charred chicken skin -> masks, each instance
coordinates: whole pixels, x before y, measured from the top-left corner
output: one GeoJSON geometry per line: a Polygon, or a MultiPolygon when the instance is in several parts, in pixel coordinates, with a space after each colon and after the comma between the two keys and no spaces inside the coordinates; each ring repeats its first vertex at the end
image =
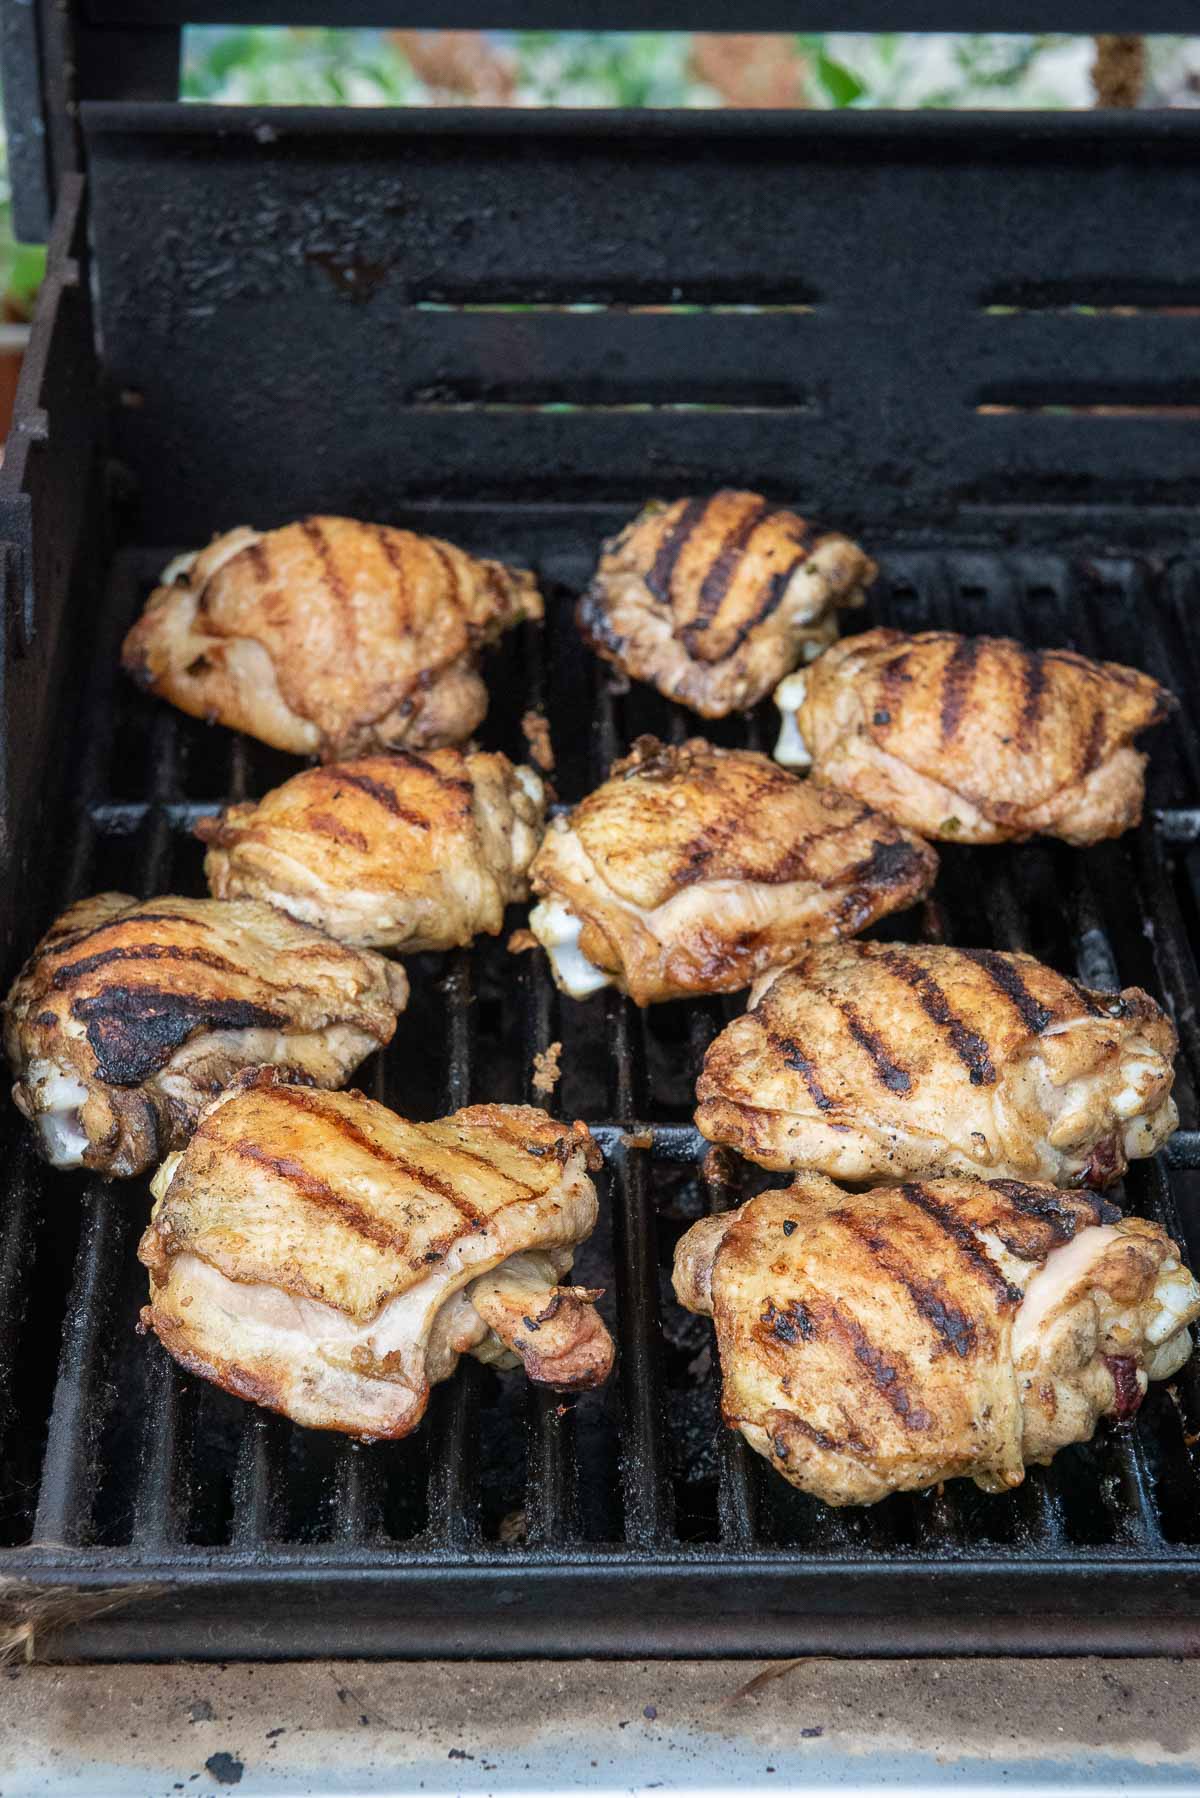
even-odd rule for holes
{"type": "Polygon", "coordinates": [[[838,609],[859,605],[877,567],[848,537],[820,528],[750,492],[721,491],[708,497],[650,504],[605,547],[593,580],[578,607],[579,630],[595,653],[707,718],[716,718],[757,703],[783,675],[836,639],[838,609]]]}
{"type": "Polygon", "coordinates": [[[52,1165],[123,1177],[139,1174],[186,1141],[202,1106],[245,1066],[271,1062],[321,1086],[339,1086],[365,1057],[390,1040],[409,991],[402,969],[377,955],[353,951],[264,904],[162,897],[142,902],[118,892],[81,900],[59,918],[17,978],[4,1007],[4,1047],[16,1080],[12,1098],[35,1127],[38,1149],[52,1165]]]}
{"type": "Polygon", "coordinates": [[[704,1135],[771,1169],[810,1168],[850,1182],[897,1181],[939,1173],[968,1173],[1104,1187],[1122,1175],[1129,1159],[1153,1154],[1179,1121],[1171,1095],[1177,1039],[1172,1024],[1152,999],[1135,987],[1119,993],[1091,992],[1024,954],[870,942],[821,946],[806,953],[710,1044],[698,1084],[696,1122],[704,1135]]]}
{"type": "Polygon", "coordinates": [[[971,638],[937,630],[913,636],[882,628],[838,642],[809,669],[782,682],[775,695],[784,720],[775,756],[787,766],[811,767],[814,774],[928,837],[977,844],[1019,841],[1041,833],[1081,847],[1123,833],[1141,820],[1146,756],[1132,746],[1137,733],[1164,720],[1176,701],[1151,677],[1119,664],[1095,662],[1067,650],[1032,651],[1009,639],[971,638]]]}
{"type": "Polygon", "coordinates": [[[248,1073],[208,1108],[186,1150],[166,1160],[153,1183],[156,1203],[138,1254],[150,1271],[150,1301],[141,1318],[184,1367],[245,1398],[311,1426],[368,1438],[405,1436],[422,1420],[432,1384],[449,1376],[463,1352],[502,1366],[524,1365],[531,1380],[568,1390],[595,1386],[610,1372],[614,1346],[594,1306],[598,1291],[563,1284],[577,1246],[596,1224],[597,1198],[589,1173],[601,1159],[584,1125],[560,1125],[535,1108],[481,1104],[430,1124],[411,1124],[358,1093],[330,1093],[282,1083],[272,1069],[248,1073]]]}
{"type": "Polygon", "coordinates": [[[528,897],[527,870],[541,838],[545,798],[544,784],[530,767],[514,767],[504,755],[445,748],[422,753],[402,752],[305,770],[259,801],[240,804],[198,824],[196,834],[209,845],[204,868],[214,897],[262,899],[352,945],[404,952],[440,950],[466,944],[479,932],[499,933],[506,905],[528,897]]]}
{"type": "Polygon", "coordinates": [[[476,667],[477,650],[523,619],[541,618],[543,603],[531,574],[472,557],[449,543],[397,529],[334,517],[315,517],[264,533],[242,527],[217,538],[204,550],[171,563],[124,643],[122,665],[135,682],[193,715],[247,732],[278,748],[331,761],[379,750],[452,744],[467,740],[487,713],[487,693],[476,667]]]}
{"type": "Polygon", "coordinates": [[[1188,1325],[1200,1315],[1200,1289],[1161,1228],[1096,1198],[1017,1181],[941,1180],[850,1194],[822,1176],[806,1173],[787,1189],[768,1191],[731,1212],[699,1221],[679,1241],[674,1286],[684,1307],[714,1317],[723,1381],[722,1416],[792,1484],[833,1506],[873,1503],[890,1494],[961,1476],[994,1493],[1021,1484],[1027,1465],[1048,1463],[1061,1447],[1091,1438],[1100,1417],[1127,1418],[1138,1408],[1150,1380],[1170,1378],[1192,1352],[1188,1325]]]}
{"type": "Polygon", "coordinates": [[[556,982],[577,999],[607,985],[618,986],[640,1005],[691,995],[735,991],[765,972],[785,965],[814,940],[851,934],[922,897],[936,878],[936,855],[929,846],[863,805],[815,782],[803,782],[756,753],[720,750],[698,739],[670,748],[647,736],[613,767],[610,779],[569,814],[553,820],[531,870],[531,883],[541,900],[530,916],[531,930],[549,951],[556,982]]]}

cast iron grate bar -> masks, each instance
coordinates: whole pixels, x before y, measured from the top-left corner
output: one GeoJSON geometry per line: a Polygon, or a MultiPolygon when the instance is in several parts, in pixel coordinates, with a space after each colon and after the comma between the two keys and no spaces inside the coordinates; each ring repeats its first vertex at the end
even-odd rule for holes
{"type": "MultiPolygon", "coordinates": [[[[479,1537],[479,1473],[477,1441],[482,1369],[473,1357],[465,1356],[452,1380],[435,1389],[430,1408],[432,1443],[428,1498],[431,1538],[441,1547],[460,1549],[475,1545],[479,1537]]],[[[472,1036],[470,1010],[473,1000],[470,952],[462,950],[452,953],[442,987],[447,1006],[446,1110],[452,1111],[471,1103],[472,1071],[472,1036]]]]}
{"type": "Polygon", "coordinates": [[[131,1221],[125,1196],[117,1186],[92,1182],[83,1203],[83,1224],[66,1318],[40,1483],[33,1541],[40,1546],[83,1546],[88,1540],[98,1476],[97,1451],[108,1404],[106,1373],[112,1337],[113,1296],[119,1283],[123,1256],[130,1251],[131,1221]]]}

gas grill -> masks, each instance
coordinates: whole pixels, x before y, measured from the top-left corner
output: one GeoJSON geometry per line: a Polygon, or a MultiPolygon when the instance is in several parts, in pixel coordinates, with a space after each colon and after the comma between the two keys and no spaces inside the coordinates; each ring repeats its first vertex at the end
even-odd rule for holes
{"type": "MultiPolygon", "coordinates": [[[[180,107],[168,87],[172,17],[226,16],[223,8],[95,1],[6,20],[9,110],[41,93],[50,133],[16,146],[26,229],[54,195],[49,269],[0,484],[0,539],[7,604],[2,912],[5,981],[59,908],[89,890],[203,892],[196,819],[285,779],[296,761],[139,695],[117,670],[118,642],[170,555],[240,521],[267,527],[316,509],[404,524],[536,569],[548,599],[545,631],[527,626],[490,658],[484,744],[521,756],[523,712],[547,713],[561,801],[576,801],[640,732],[770,749],[772,708],[708,726],[589,657],[571,619],[601,541],[648,496],[750,485],[858,533],[883,568],[863,621],[1006,633],[1140,664],[1185,697],[1178,718],[1154,739],[1147,819],[1137,834],[1083,853],[1054,844],[945,853],[935,898],[881,933],[1030,951],[1095,986],[1139,983],[1166,1000],[1179,1029],[1181,1130],[1162,1156],[1132,1167],[1122,1196],[1200,1257],[1199,986],[1191,944],[1200,898],[1200,737],[1189,698],[1200,662],[1200,266],[1200,116],[377,113],[180,107]],[[62,81],[78,68],[78,138],[62,81]]],[[[146,1278],[133,1253],[150,1204],[145,1182],[89,1183],[41,1167],[12,1108],[0,1119],[0,1604],[57,1617],[56,1652],[92,1658],[1196,1652],[1200,1588],[1200,1383],[1195,1362],[1148,1398],[1133,1427],[1107,1427],[1003,1497],[964,1484],[835,1512],[791,1489],[720,1425],[710,1327],[675,1305],[668,1281],[674,1242],[694,1218],[739,1201],[690,1123],[698,1059],[741,999],[637,1010],[613,994],[578,1005],[554,992],[541,954],[509,955],[502,939],[409,963],[414,995],[390,1048],[360,1072],[365,1091],[419,1118],[477,1099],[528,1100],[535,1053],[562,1042],[556,1113],[586,1119],[605,1151],[601,1225],[576,1262],[615,1330],[620,1362],[607,1391],[564,1399],[466,1361],[409,1441],[365,1446],[301,1430],[185,1375],[135,1327],[146,1278]]],[[[465,3],[431,23],[478,22],[465,3]]]]}

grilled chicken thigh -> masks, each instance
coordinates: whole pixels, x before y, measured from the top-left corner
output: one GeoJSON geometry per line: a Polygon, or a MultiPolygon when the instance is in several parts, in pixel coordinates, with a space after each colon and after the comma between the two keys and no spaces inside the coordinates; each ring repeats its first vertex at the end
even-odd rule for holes
{"type": "Polygon", "coordinates": [[[811,767],[816,775],[929,837],[984,845],[1044,834],[1081,846],[1119,835],[1141,820],[1146,756],[1131,746],[1137,733],[1163,720],[1175,702],[1150,676],[1114,663],[1098,663],[1066,650],[1032,651],[1009,639],[971,638],[937,630],[913,636],[883,628],[840,641],[806,671],[787,678],[775,692],[784,720],[775,756],[786,765],[811,767]]]}
{"type": "Polygon", "coordinates": [[[897,1181],[928,1174],[957,1172],[1105,1186],[1122,1175],[1129,1159],[1155,1153],[1179,1121],[1171,1094],[1177,1040],[1172,1024],[1151,998],[1134,987],[1119,993],[1090,992],[1024,954],[871,942],[818,946],[775,980],[709,1047],[697,1088],[697,1124],[704,1135],[772,1169],[810,1168],[850,1182],[897,1181]]]}
{"type": "Polygon", "coordinates": [[[143,902],[118,892],[80,900],[58,919],[17,978],[4,1007],[4,1047],[16,1078],[13,1100],[36,1128],[39,1151],[57,1168],[81,1167],[109,1176],[135,1176],[186,1141],[202,1106],[245,1066],[272,1062],[321,1086],[339,1086],[366,1056],[390,1040],[409,993],[403,970],[374,954],[354,952],[268,906],[248,899],[231,903],[164,896],[143,902]]]}
{"type": "Polygon", "coordinates": [[[639,1003],[741,989],[766,971],[784,966],[812,941],[851,934],[922,896],[935,880],[936,856],[929,846],[836,790],[795,778],[758,753],[720,750],[698,739],[670,748],[647,736],[613,767],[610,779],[567,815],[553,820],[531,870],[532,887],[543,898],[530,915],[530,927],[549,952],[556,982],[577,999],[611,983],[639,1003]]]}
{"type": "Polygon", "coordinates": [[[350,944],[408,952],[440,950],[468,943],[478,932],[499,933],[506,905],[528,897],[527,870],[541,837],[546,792],[539,776],[529,767],[514,767],[504,755],[442,748],[423,755],[405,751],[302,771],[260,801],[239,804],[197,826],[196,832],[209,846],[204,869],[214,897],[258,897],[350,944]]]}
{"type": "Polygon", "coordinates": [[[593,580],[578,607],[579,630],[595,653],[706,717],[715,718],[753,705],[802,659],[809,659],[837,637],[837,608],[859,605],[877,569],[861,549],[842,534],[823,530],[753,493],[722,490],[710,497],[649,504],[621,533],[606,544],[593,580]]]}
{"type": "Polygon", "coordinates": [[[1192,1351],[1188,1325],[1200,1315],[1200,1287],[1180,1264],[1178,1249],[1157,1225],[1121,1214],[1104,1200],[1015,1181],[943,1180],[849,1194],[822,1176],[804,1173],[789,1189],[767,1191],[732,1212],[704,1219],[689,1229],[676,1250],[675,1289],[682,1305],[715,1320],[723,1383],[722,1416],[792,1484],[832,1505],[863,1504],[952,1477],[969,1477],[988,1492],[1020,1485],[1027,1464],[1047,1463],[1061,1447],[1090,1438],[1100,1416],[1128,1417],[1137,1409],[1150,1379],[1168,1379],[1192,1351]]]}
{"type": "Polygon", "coordinates": [[[138,1253],[151,1274],[151,1301],[141,1317],[185,1368],[310,1427],[338,1430],[365,1438],[405,1436],[421,1421],[432,1384],[449,1376],[462,1352],[508,1367],[523,1363],[531,1379],[570,1390],[599,1384],[610,1370],[614,1346],[593,1306],[597,1291],[560,1284],[597,1218],[597,1197],[588,1172],[600,1157],[584,1125],[561,1125],[533,1107],[473,1106],[432,1124],[411,1124],[358,1093],[327,1093],[285,1084],[269,1069],[247,1073],[207,1109],[186,1151],[165,1161],[152,1185],[157,1201],[138,1253]]]}
{"type": "Polygon", "coordinates": [[[332,761],[380,749],[457,743],[469,737],[487,713],[487,694],[476,668],[476,651],[523,618],[541,618],[543,605],[532,575],[472,556],[438,539],[343,518],[315,517],[264,533],[243,527],[216,538],[205,550],[173,561],[124,642],[123,666],[136,682],[195,716],[243,730],[280,749],[332,761]]]}

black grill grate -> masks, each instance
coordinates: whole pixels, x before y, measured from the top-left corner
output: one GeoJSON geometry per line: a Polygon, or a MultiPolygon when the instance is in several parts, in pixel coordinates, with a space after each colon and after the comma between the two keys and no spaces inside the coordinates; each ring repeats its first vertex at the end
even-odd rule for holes
{"type": "MultiPolygon", "coordinates": [[[[1190,1610],[1200,1592],[1200,1385],[1194,1365],[1148,1399],[1137,1422],[1063,1454],[1010,1497],[988,1497],[961,1483],[859,1512],[833,1512],[791,1490],[720,1425],[709,1326],[675,1306],[668,1283],[674,1243],[692,1218],[739,1195],[706,1179],[690,1115],[697,1060],[740,999],[638,1012],[614,995],[577,1005],[554,992],[539,954],[509,958],[502,940],[411,964],[414,997],[391,1048],[361,1071],[364,1089],[409,1114],[430,1116],[474,1098],[528,1099],[534,1053],[561,1040],[563,1073],[552,1106],[591,1123],[607,1154],[603,1223],[577,1264],[583,1280],[604,1286],[621,1356],[608,1391],[564,1401],[468,1363],[434,1395],[426,1425],[408,1442],[367,1447],[300,1431],[182,1375],[156,1345],[133,1334],[145,1278],[132,1253],[149,1205],[144,1182],[80,1186],[37,1165],[10,1110],[0,1244],[0,1579],[125,1590],[123,1606],[68,1633],[68,1646],[87,1654],[754,1652],[1008,1648],[1071,1651],[1191,1646],[1190,1610]]],[[[1136,982],[1166,996],[1182,1034],[1178,1089],[1184,1128],[1165,1156],[1131,1170],[1124,1196],[1200,1257],[1197,974],[1191,946],[1200,894],[1200,736],[1187,706],[1155,742],[1148,821],[1137,835],[1083,854],[1055,845],[946,853],[935,900],[879,931],[1030,950],[1098,985],[1136,982]]],[[[295,762],[138,696],[116,673],[117,643],[167,552],[124,551],[115,562],[78,732],[79,785],[56,852],[56,903],[101,887],[202,892],[201,850],[188,833],[197,816],[283,779],[295,762]]],[[[875,545],[885,568],[865,620],[997,630],[1135,661],[1181,691],[1197,657],[1198,563],[875,545]]],[[[527,626],[489,665],[493,704],[482,740],[521,755],[521,713],[545,705],[558,758],[559,797],[576,800],[639,731],[678,739],[705,726],[590,659],[575,637],[568,600],[584,583],[611,512],[470,508],[411,521],[539,569],[550,602],[545,633],[527,626]]],[[[719,742],[770,748],[775,714],[769,708],[706,729],[719,742]]]]}

